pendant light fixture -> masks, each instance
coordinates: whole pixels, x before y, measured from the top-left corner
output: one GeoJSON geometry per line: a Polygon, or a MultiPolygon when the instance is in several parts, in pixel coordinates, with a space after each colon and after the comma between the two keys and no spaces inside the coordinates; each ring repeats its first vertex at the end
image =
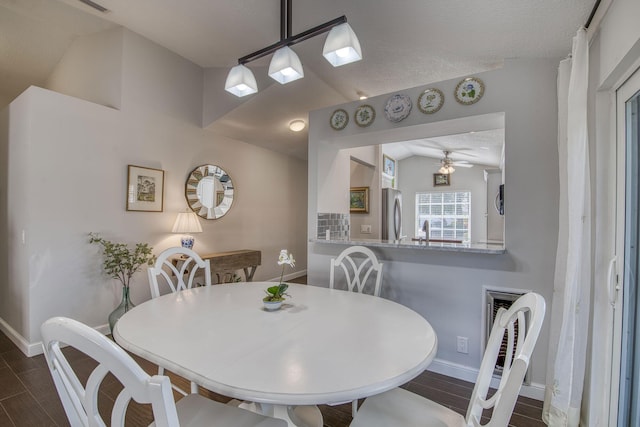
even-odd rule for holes
{"type": "Polygon", "coordinates": [[[250,62],[270,54],[274,54],[269,67],[269,76],[280,83],[285,84],[304,77],[304,73],[301,62],[297,55],[290,47],[295,44],[324,33],[329,32],[323,48],[323,56],[335,67],[347,64],[362,59],[362,53],[358,38],[347,22],[346,16],[342,16],[296,35],[291,36],[292,0],[281,0],[281,22],[280,41],[255,52],[238,59],[238,65],[231,69],[226,81],[225,90],[239,97],[256,93],[258,89],[254,75],[245,65],[250,62]]]}
{"type": "Polygon", "coordinates": [[[346,22],[331,29],[323,47],[323,56],[335,67],[358,61],[362,59],[362,54],[358,38],[350,26],[346,22]]]}
{"type": "Polygon", "coordinates": [[[227,77],[224,89],[237,96],[241,97],[252,94],[257,92],[257,83],[255,77],[250,69],[243,65],[239,64],[231,69],[227,77]]]}
{"type": "Polygon", "coordinates": [[[268,74],[273,79],[282,84],[288,83],[304,77],[304,72],[299,58],[295,52],[287,46],[284,46],[276,51],[270,63],[268,74]]]}

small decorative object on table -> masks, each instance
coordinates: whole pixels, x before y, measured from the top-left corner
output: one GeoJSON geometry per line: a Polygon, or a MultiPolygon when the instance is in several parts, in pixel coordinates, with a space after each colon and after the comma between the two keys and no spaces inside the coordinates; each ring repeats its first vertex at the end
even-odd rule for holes
{"type": "Polygon", "coordinates": [[[133,252],[125,243],[114,243],[104,239],[93,233],[89,233],[89,242],[101,245],[104,259],[103,266],[104,271],[112,278],[120,280],[123,286],[121,303],[109,316],[109,325],[112,333],[116,322],[120,317],[134,306],[130,299],[130,282],[133,275],[144,265],[153,265],[156,258],[152,253],[152,248],[146,243],[137,243],[133,252]]]}
{"type": "Polygon", "coordinates": [[[281,277],[279,285],[271,286],[265,291],[268,295],[263,298],[263,302],[265,309],[269,311],[278,310],[281,306],[286,296],[290,296],[285,292],[288,288],[288,284],[282,282],[284,273],[285,263],[293,267],[295,266],[295,261],[293,255],[289,253],[285,248],[280,253],[278,263],[278,265],[282,265],[281,277]]]}

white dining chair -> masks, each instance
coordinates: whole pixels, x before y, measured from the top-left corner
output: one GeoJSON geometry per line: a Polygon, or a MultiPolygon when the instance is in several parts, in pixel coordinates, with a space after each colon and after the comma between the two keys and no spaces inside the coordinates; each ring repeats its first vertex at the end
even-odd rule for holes
{"type": "Polygon", "coordinates": [[[46,321],[41,327],[45,357],[56,388],[71,426],[97,427],[106,425],[98,409],[98,398],[100,386],[109,372],[125,387],[117,396],[111,413],[111,426],[124,427],[126,410],[131,399],[141,404],[150,404],[155,421],[154,425],[160,427],[212,426],[225,427],[233,426],[242,427],[287,427],[286,421],[264,416],[232,406],[213,401],[197,394],[192,394],[182,398],[176,403],[173,398],[170,378],[158,375],[150,376],[121,348],[102,334],[82,323],[68,318],[56,317],[46,321]],[[82,384],[60,348],[65,345],[71,346],[95,360],[98,364],[87,379],[86,386],[82,384]]]}
{"type": "Polygon", "coordinates": [[[185,289],[189,289],[194,286],[197,273],[204,273],[204,281],[203,285],[207,286],[211,285],[211,270],[209,260],[204,260],[196,253],[190,249],[182,247],[173,247],[165,250],[158,256],[154,265],[147,269],[150,286],[152,299],[161,295],[161,285],[165,291],[167,287],[171,292],[178,292],[185,289]]]}
{"type": "MultiPolygon", "coordinates": [[[[361,293],[366,292],[368,282],[373,282],[373,288],[372,295],[376,296],[380,296],[383,264],[378,261],[374,253],[369,249],[363,246],[352,246],[342,251],[338,258],[331,258],[330,277],[330,281],[329,286],[332,290],[336,284],[335,272],[338,268],[342,268],[346,282],[348,291],[355,291],[361,293]],[[375,276],[371,276],[372,272],[375,276]]],[[[358,404],[358,399],[352,402],[352,416],[356,415],[358,404]]],[[[337,402],[330,405],[339,405],[347,402],[337,402]]]]}
{"type": "MultiPolygon", "coordinates": [[[[196,253],[190,249],[182,247],[173,247],[165,250],[158,256],[154,265],[147,269],[152,299],[161,296],[161,284],[163,290],[169,289],[173,293],[192,288],[194,285],[196,275],[199,271],[204,273],[204,286],[211,286],[211,272],[209,260],[204,260],[196,253]]],[[[191,382],[190,387],[190,393],[198,393],[198,386],[195,382],[191,382]]],[[[186,395],[185,391],[174,385],[173,388],[181,394],[186,395]]],[[[158,371],[158,375],[164,375],[164,368],[159,366],[158,371]]]]}
{"type": "Polygon", "coordinates": [[[329,287],[333,289],[335,285],[335,270],[341,267],[346,279],[347,289],[350,291],[365,292],[370,279],[373,284],[373,290],[371,293],[375,296],[380,296],[382,277],[382,270],[383,264],[378,261],[374,253],[369,249],[363,246],[351,246],[343,251],[338,257],[331,259],[330,278],[330,282],[329,287]],[[373,272],[374,276],[371,276],[373,272]]]}
{"type": "Polygon", "coordinates": [[[508,310],[501,308],[496,315],[475,385],[465,417],[452,410],[404,389],[398,388],[366,398],[349,427],[381,427],[396,426],[411,427],[415,426],[478,427],[484,409],[492,409],[490,420],[481,426],[506,427],[509,422],[542,325],[545,313],[545,302],[542,296],[535,293],[527,293],[516,300],[508,310]],[[507,335],[503,369],[498,387],[492,395],[488,397],[489,389],[504,338],[507,335]]]}

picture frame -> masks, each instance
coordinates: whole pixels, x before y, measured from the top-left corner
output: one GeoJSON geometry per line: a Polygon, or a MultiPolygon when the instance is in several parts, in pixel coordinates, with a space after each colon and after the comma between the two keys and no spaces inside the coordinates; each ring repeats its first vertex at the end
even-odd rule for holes
{"type": "Polygon", "coordinates": [[[388,176],[391,177],[395,177],[396,165],[396,161],[392,158],[385,154],[383,154],[383,173],[388,176]]]}
{"type": "Polygon", "coordinates": [[[369,213],[369,187],[350,187],[350,213],[369,213]]]}
{"type": "Polygon", "coordinates": [[[451,182],[450,175],[450,174],[433,173],[433,183],[434,187],[439,186],[449,186],[451,182]]]}
{"type": "Polygon", "coordinates": [[[163,212],[164,170],[132,165],[128,165],[127,193],[126,206],[126,211],[163,212]]]}

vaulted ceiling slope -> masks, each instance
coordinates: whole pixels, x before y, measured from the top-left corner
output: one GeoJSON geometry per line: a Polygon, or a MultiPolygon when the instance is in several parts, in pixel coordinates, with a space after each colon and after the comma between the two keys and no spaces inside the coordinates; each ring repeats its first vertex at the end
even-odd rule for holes
{"type": "MultiPolygon", "coordinates": [[[[391,1],[351,0],[292,0],[292,33],[296,34],[344,14],[360,40],[364,57],[362,61],[334,69],[321,55],[324,36],[319,36],[293,46],[305,68],[305,78],[284,86],[269,81],[258,74],[265,74],[270,57],[250,63],[259,82],[259,93],[239,100],[223,91],[212,93],[220,102],[215,114],[203,123],[205,127],[238,139],[300,157],[306,157],[307,132],[291,133],[286,125],[295,118],[306,118],[311,110],[358,99],[361,94],[372,96],[497,68],[507,58],[565,57],[570,51],[572,38],[579,26],[584,25],[595,0],[497,0],[488,1],[413,0],[391,1]]],[[[94,0],[111,11],[101,14],[77,0],[0,0],[0,102],[10,100],[31,84],[41,85],[61,57],[73,37],[121,25],[173,51],[206,69],[211,82],[223,84],[229,68],[236,64],[238,58],[278,41],[280,37],[280,0],[94,0]]]]}

